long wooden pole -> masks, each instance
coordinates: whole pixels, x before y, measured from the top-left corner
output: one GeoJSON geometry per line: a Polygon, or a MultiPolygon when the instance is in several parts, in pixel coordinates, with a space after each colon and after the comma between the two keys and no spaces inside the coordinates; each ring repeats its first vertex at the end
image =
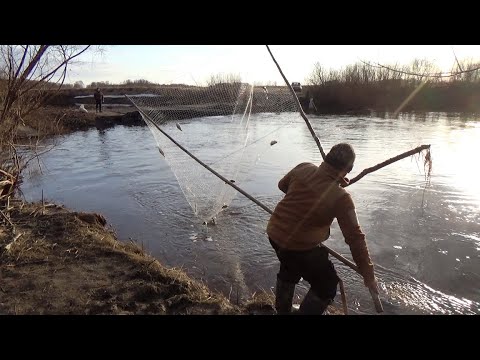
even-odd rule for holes
{"type": "Polygon", "coordinates": [[[272,53],[268,45],[266,45],[267,49],[270,54],[280,73],[292,94],[300,114],[306,123],[307,126],[319,149],[323,160],[324,158],[325,160],[325,154],[320,142],[320,140],[314,131],[309,120],[304,112],[296,94],[292,87],[288,81],[280,67],[272,53]]]}

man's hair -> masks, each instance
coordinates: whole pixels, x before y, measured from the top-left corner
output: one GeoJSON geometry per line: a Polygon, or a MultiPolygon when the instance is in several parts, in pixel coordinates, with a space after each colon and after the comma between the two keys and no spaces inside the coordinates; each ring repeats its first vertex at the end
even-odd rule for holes
{"type": "Polygon", "coordinates": [[[325,158],[325,162],[336,168],[337,170],[350,172],[352,170],[354,161],[356,156],[353,148],[350,144],[344,143],[340,143],[333,146],[325,158]]]}

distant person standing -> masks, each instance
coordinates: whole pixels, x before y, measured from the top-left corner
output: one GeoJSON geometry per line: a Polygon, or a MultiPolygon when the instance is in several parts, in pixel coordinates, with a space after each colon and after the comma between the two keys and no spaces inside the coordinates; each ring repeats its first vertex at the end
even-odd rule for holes
{"type": "Polygon", "coordinates": [[[97,88],[94,94],[94,97],[96,105],[96,112],[102,112],[102,104],[104,101],[104,96],[102,92],[101,93],[100,88],[97,88]]]}
{"type": "Polygon", "coordinates": [[[309,112],[315,111],[316,113],[317,111],[317,109],[315,105],[313,97],[311,97],[309,102],[309,106],[308,108],[309,112]]]}

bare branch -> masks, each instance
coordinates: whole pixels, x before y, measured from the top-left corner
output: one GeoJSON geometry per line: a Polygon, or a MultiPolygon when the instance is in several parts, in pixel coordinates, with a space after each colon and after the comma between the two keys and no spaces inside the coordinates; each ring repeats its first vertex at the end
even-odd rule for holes
{"type": "MultiPolygon", "coordinates": [[[[68,56],[56,67],[40,79],[39,82],[43,82],[48,78],[51,76],[55,75],[55,74],[59,69],[68,64],[72,60],[80,55],[89,49],[91,45],[88,45],[82,50],[78,52],[72,56],[68,56]]],[[[37,87],[38,83],[35,81],[32,85],[20,93],[20,96],[29,91],[37,87]]]]}
{"type": "Polygon", "coordinates": [[[414,149],[403,153],[387,160],[374,166],[365,169],[358,175],[350,180],[349,184],[344,187],[346,187],[351,185],[358,181],[366,175],[373,172],[378,170],[386,166],[402,159],[420,152],[423,150],[430,149],[430,145],[422,145],[414,149]]]}
{"type": "Polygon", "coordinates": [[[21,61],[17,69],[17,71],[15,75],[15,78],[18,77],[20,71],[23,66],[27,53],[28,53],[29,45],[26,45],[25,50],[24,48],[24,53],[22,57],[21,61]]]}
{"type": "Polygon", "coordinates": [[[42,57],[46,51],[48,49],[49,45],[41,45],[40,47],[31,61],[20,77],[18,83],[19,81],[19,86],[21,86],[31,73],[34,68],[35,68],[42,57]]]}
{"type": "Polygon", "coordinates": [[[25,124],[22,117],[43,105],[44,101],[60,89],[66,79],[67,69],[74,59],[86,52],[92,46],[64,45],[0,45],[0,80],[2,78],[0,100],[0,148],[9,150],[8,172],[12,174],[10,190],[17,189],[21,180],[21,174],[29,163],[51,149],[38,153],[36,147],[30,157],[18,154],[14,142],[16,130],[20,124],[25,124]]]}

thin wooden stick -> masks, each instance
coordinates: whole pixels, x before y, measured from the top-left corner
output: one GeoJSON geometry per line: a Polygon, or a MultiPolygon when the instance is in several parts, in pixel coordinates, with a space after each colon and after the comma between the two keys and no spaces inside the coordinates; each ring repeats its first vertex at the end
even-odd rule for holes
{"type": "Polygon", "coordinates": [[[342,303],[343,307],[344,315],[348,315],[348,310],[346,296],[343,282],[340,278],[339,280],[339,284],[341,293],[342,303]]]}
{"type": "Polygon", "coordinates": [[[326,245],[322,244],[322,246],[324,246],[332,256],[336,258],[348,266],[353,270],[360,274],[360,272],[356,264],[344,257],[339,253],[327,247],[326,245]]]}
{"type": "Polygon", "coordinates": [[[13,175],[1,169],[0,170],[0,174],[2,174],[6,176],[11,178],[15,178],[13,175]]]}
{"type": "Polygon", "coordinates": [[[18,234],[13,238],[12,242],[11,242],[5,246],[5,250],[9,251],[14,243],[18,240],[19,237],[23,235],[24,234],[20,233],[18,234]]]}
{"type": "Polygon", "coordinates": [[[0,187],[2,187],[6,185],[12,185],[12,181],[10,180],[2,180],[4,181],[0,181],[0,187]]]}
{"type": "Polygon", "coordinates": [[[272,53],[268,45],[266,45],[267,49],[270,54],[280,73],[289,89],[292,94],[300,114],[306,123],[307,126],[319,149],[323,160],[324,158],[325,160],[325,154],[318,137],[315,133],[309,121],[302,108],[297,96],[296,95],[291,85],[288,81],[272,53]]]}
{"type": "MultiPolygon", "coordinates": [[[[361,274],[356,264],[342,256],[342,255],[322,244],[332,256],[336,258],[341,261],[359,274],[361,275],[361,274]]],[[[370,293],[376,310],[379,313],[383,312],[383,306],[379,297],[379,296],[378,292],[374,291],[373,290],[369,288],[370,293]]],[[[343,282],[340,286],[341,287],[343,286],[343,282]]]]}
{"type": "Polygon", "coordinates": [[[365,169],[357,176],[350,180],[349,184],[344,187],[346,187],[351,185],[358,181],[366,175],[382,168],[390,164],[402,159],[420,152],[423,150],[430,149],[431,145],[421,145],[421,146],[396,156],[376,165],[365,169]]]}
{"type": "Polygon", "coordinates": [[[10,224],[13,228],[14,226],[14,225],[10,220],[4,213],[4,212],[0,210],[0,212],[3,216],[10,224]]]}
{"type": "Polygon", "coordinates": [[[376,311],[379,313],[383,312],[384,310],[382,304],[379,299],[378,289],[374,289],[370,288],[369,289],[372,299],[374,299],[374,303],[376,311]],[[379,301],[375,301],[376,298],[379,301]]]}
{"type": "Polygon", "coordinates": [[[18,234],[13,238],[12,243],[16,241],[19,237],[23,235],[24,234],[20,233],[18,234]]]}

